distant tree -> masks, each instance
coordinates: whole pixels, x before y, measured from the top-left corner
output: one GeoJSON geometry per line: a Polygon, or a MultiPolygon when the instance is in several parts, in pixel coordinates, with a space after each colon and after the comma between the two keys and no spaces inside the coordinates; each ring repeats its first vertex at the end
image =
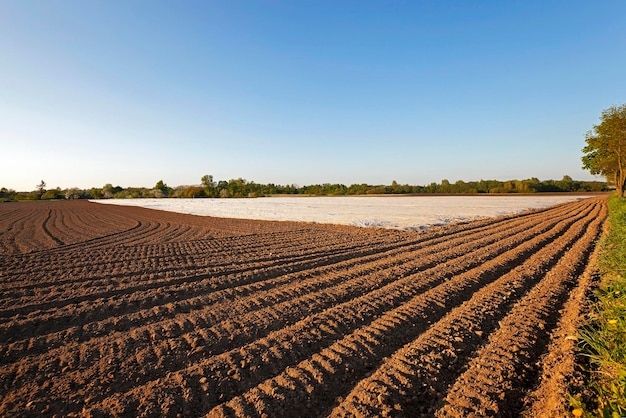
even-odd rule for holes
{"type": "Polygon", "coordinates": [[[347,194],[354,195],[366,194],[370,188],[370,186],[365,183],[360,183],[362,184],[353,184],[349,186],[347,190],[347,194]]]}
{"type": "Polygon", "coordinates": [[[9,189],[2,187],[0,190],[0,201],[9,201],[14,199],[16,194],[15,190],[9,189]]]}
{"type": "Polygon", "coordinates": [[[248,195],[250,187],[250,185],[245,179],[241,178],[233,179],[228,181],[228,189],[230,197],[244,197],[248,195]]]}
{"type": "Polygon", "coordinates": [[[384,186],[380,185],[376,186],[373,186],[368,189],[366,193],[367,194],[374,195],[379,194],[383,194],[385,193],[385,189],[384,186]]]}
{"type": "Polygon", "coordinates": [[[173,189],[169,187],[161,180],[159,180],[156,184],[154,190],[154,197],[165,197],[169,196],[173,189]]]}
{"type": "Polygon", "coordinates": [[[81,197],[82,193],[81,189],[75,188],[69,188],[65,193],[65,199],[72,200],[78,199],[81,197]]]}
{"type": "Polygon", "coordinates": [[[113,197],[113,188],[112,184],[108,183],[104,185],[102,189],[102,194],[104,199],[109,199],[113,197]]]}
{"type": "Polygon", "coordinates": [[[215,187],[215,183],[212,175],[205,175],[201,178],[201,182],[203,186],[207,188],[210,187],[215,187]]]}
{"type": "Polygon", "coordinates": [[[172,191],[170,197],[179,198],[183,197],[183,193],[185,189],[188,186],[176,186],[172,191]]]}
{"type": "MultiPolygon", "coordinates": [[[[102,190],[103,198],[108,199],[115,197],[117,194],[121,194],[124,190],[121,186],[117,186],[113,187],[112,184],[108,183],[103,186],[102,190]]],[[[124,196],[118,196],[121,197],[126,197],[124,196]]]]}
{"type": "Polygon", "coordinates": [[[187,186],[182,192],[182,197],[186,198],[190,198],[205,197],[204,188],[200,186],[187,186]]]}
{"type": "Polygon", "coordinates": [[[347,189],[348,189],[345,185],[341,184],[324,184],[323,187],[324,193],[330,195],[344,195],[347,193],[347,189]]]}
{"type": "Polygon", "coordinates": [[[524,186],[528,192],[533,193],[542,191],[541,182],[538,178],[534,177],[533,177],[529,179],[523,180],[524,186]]]}
{"type": "Polygon", "coordinates": [[[103,190],[100,188],[91,188],[91,189],[89,192],[90,198],[95,199],[101,199],[104,197],[103,194],[103,190]]]}
{"type": "Polygon", "coordinates": [[[560,190],[558,191],[566,192],[570,192],[575,191],[580,188],[580,184],[572,179],[569,175],[564,175],[561,181],[556,182],[556,187],[560,190]]]}
{"type": "Polygon", "coordinates": [[[598,125],[594,125],[593,129],[586,133],[585,140],[587,144],[582,150],[584,154],[582,157],[583,168],[589,170],[591,174],[604,176],[609,181],[613,181],[619,197],[623,197],[626,178],[626,104],[619,106],[613,106],[603,111],[598,125]]]}
{"type": "Polygon", "coordinates": [[[208,196],[215,196],[216,194],[216,183],[215,183],[212,175],[204,175],[201,179],[202,186],[203,186],[205,190],[205,194],[208,196]]]}
{"type": "Polygon", "coordinates": [[[452,192],[451,187],[449,180],[445,179],[443,179],[438,189],[438,192],[443,193],[450,193],[452,192]]]}
{"type": "Polygon", "coordinates": [[[36,190],[39,197],[40,200],[46,191],[46,186],[47,186],[46,182],[42,179],[40,183],[36,186],[36,190]]]}
{"type": "Polygon", "coordinates": [[[33,200],[39,200],[40,196],[37,191],[34,191],[30,192],[16,192],[14,199],[18,201],[33,200]]]}
{"type": "Polygon", "coordinates": [[[392,180],[392,181],[391,185],[386,187],[385,189],[385,193],[391,194],[402,193],[401,188],[398,184],[396,180],[392,180]]]}
{"type": "Polygon", "coordinates": [[[54,189],[46,190],[40,197],[41,200],[48,200],[59,199],[63,198],[63,195],[60,188],[56,188],[58,189],[54,189]]]}
{"type": "Polygon", "coordinates": [[[157,190],[159,190],[164,192],[167,191],[168,187],[163,181],[164,180],[160,180],[156,183],[155,188],[157,190]]]}

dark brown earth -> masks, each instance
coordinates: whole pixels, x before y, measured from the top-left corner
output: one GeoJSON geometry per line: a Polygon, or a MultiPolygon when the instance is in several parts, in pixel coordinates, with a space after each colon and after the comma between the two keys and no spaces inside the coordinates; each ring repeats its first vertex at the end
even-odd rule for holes
{"type": "Polygon", "coordinates": [[[573,372],[571,332],[579,316],[590,281],[588,264],[607,212],[605,198],[593,198],[528,213],[413,232],[302,223],[223,219],[85,202],[0,203],[0,416],[362,416],[520,416],[558,416],[564,409],[564,391],[573,372]]]}

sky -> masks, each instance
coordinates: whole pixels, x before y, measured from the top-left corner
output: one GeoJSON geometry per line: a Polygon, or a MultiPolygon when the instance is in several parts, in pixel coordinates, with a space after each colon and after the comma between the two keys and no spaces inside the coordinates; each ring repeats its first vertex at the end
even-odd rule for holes
{"type": "Polygon", "coordinates": [[[240,178],[261,183],[308,185],[326,183],[406,184],[423,185],[433,182],[490,179],[561,179],[565,174],[579,180],[601,180],[580,168],[585,135],[598,122],[603,109],[626,102],[626,3],[622,0],[516,1],[382,0],[308,1],[286,0],[170,1],[0,0],[0,186],[20,191],[34,190],[43,179],[49,188],[92,188],[109,183],[126,187],[153,187],[160,179],[170,186],[199,184],[202,176],[209,173],[217,180],[240,178]]]}

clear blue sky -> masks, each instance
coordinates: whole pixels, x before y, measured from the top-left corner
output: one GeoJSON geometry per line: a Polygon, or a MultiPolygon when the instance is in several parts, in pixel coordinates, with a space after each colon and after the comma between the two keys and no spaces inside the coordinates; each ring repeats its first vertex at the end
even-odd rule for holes
{"type": "Polygon", "coordinates": [[[69,1],[0,0],[0,187],[32,191],[43,178],[50,187],[152,186],[161,179],[170,186],[198,184],[203,174],[213,174],[217,181],[240,177],[260,183],[292,184],[339,183],[389,184],[393,181],[420,185],[447,180],[514,179],[559,179],[566,174],[580,180],[595,179],[579,167],[585,132],[596,124],[603,108],[626,102],[626,1],[404,1],[400,0],[320,1],[270,0],[260,1],[69,1]]]}

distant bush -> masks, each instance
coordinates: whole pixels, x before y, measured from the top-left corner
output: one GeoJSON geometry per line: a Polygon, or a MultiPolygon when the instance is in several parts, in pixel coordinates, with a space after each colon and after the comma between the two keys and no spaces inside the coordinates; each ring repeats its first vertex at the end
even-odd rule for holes
{"type": "Polygon", "coordinates": [[[182,197],[185,198],[192,198],[205,197],[205,191],[203,187],[199,186],[189,186],[184,189],[182,193],[182,197]]]}
{"type": "Polygon", "coordinates": [[[83,191],[77,188],[69,188],[65,193],[65,199],[72,200],[79,199],[84,195],[83,191]]]}
{"type": "Polygon", "coordinates": [[[64,198],[64,196],[61,190],[62,189],[57,188],[57,189],[48,190],[43,193],[40,198],[42,200],[49,200],[60,199],[64,198]]]}
{"type": "Polygon", "coordinates": [[[16,194],[15,190],[9,189],[2,187],[0,190],[0,201],[11,201],[15,199],[16,194]]]}

